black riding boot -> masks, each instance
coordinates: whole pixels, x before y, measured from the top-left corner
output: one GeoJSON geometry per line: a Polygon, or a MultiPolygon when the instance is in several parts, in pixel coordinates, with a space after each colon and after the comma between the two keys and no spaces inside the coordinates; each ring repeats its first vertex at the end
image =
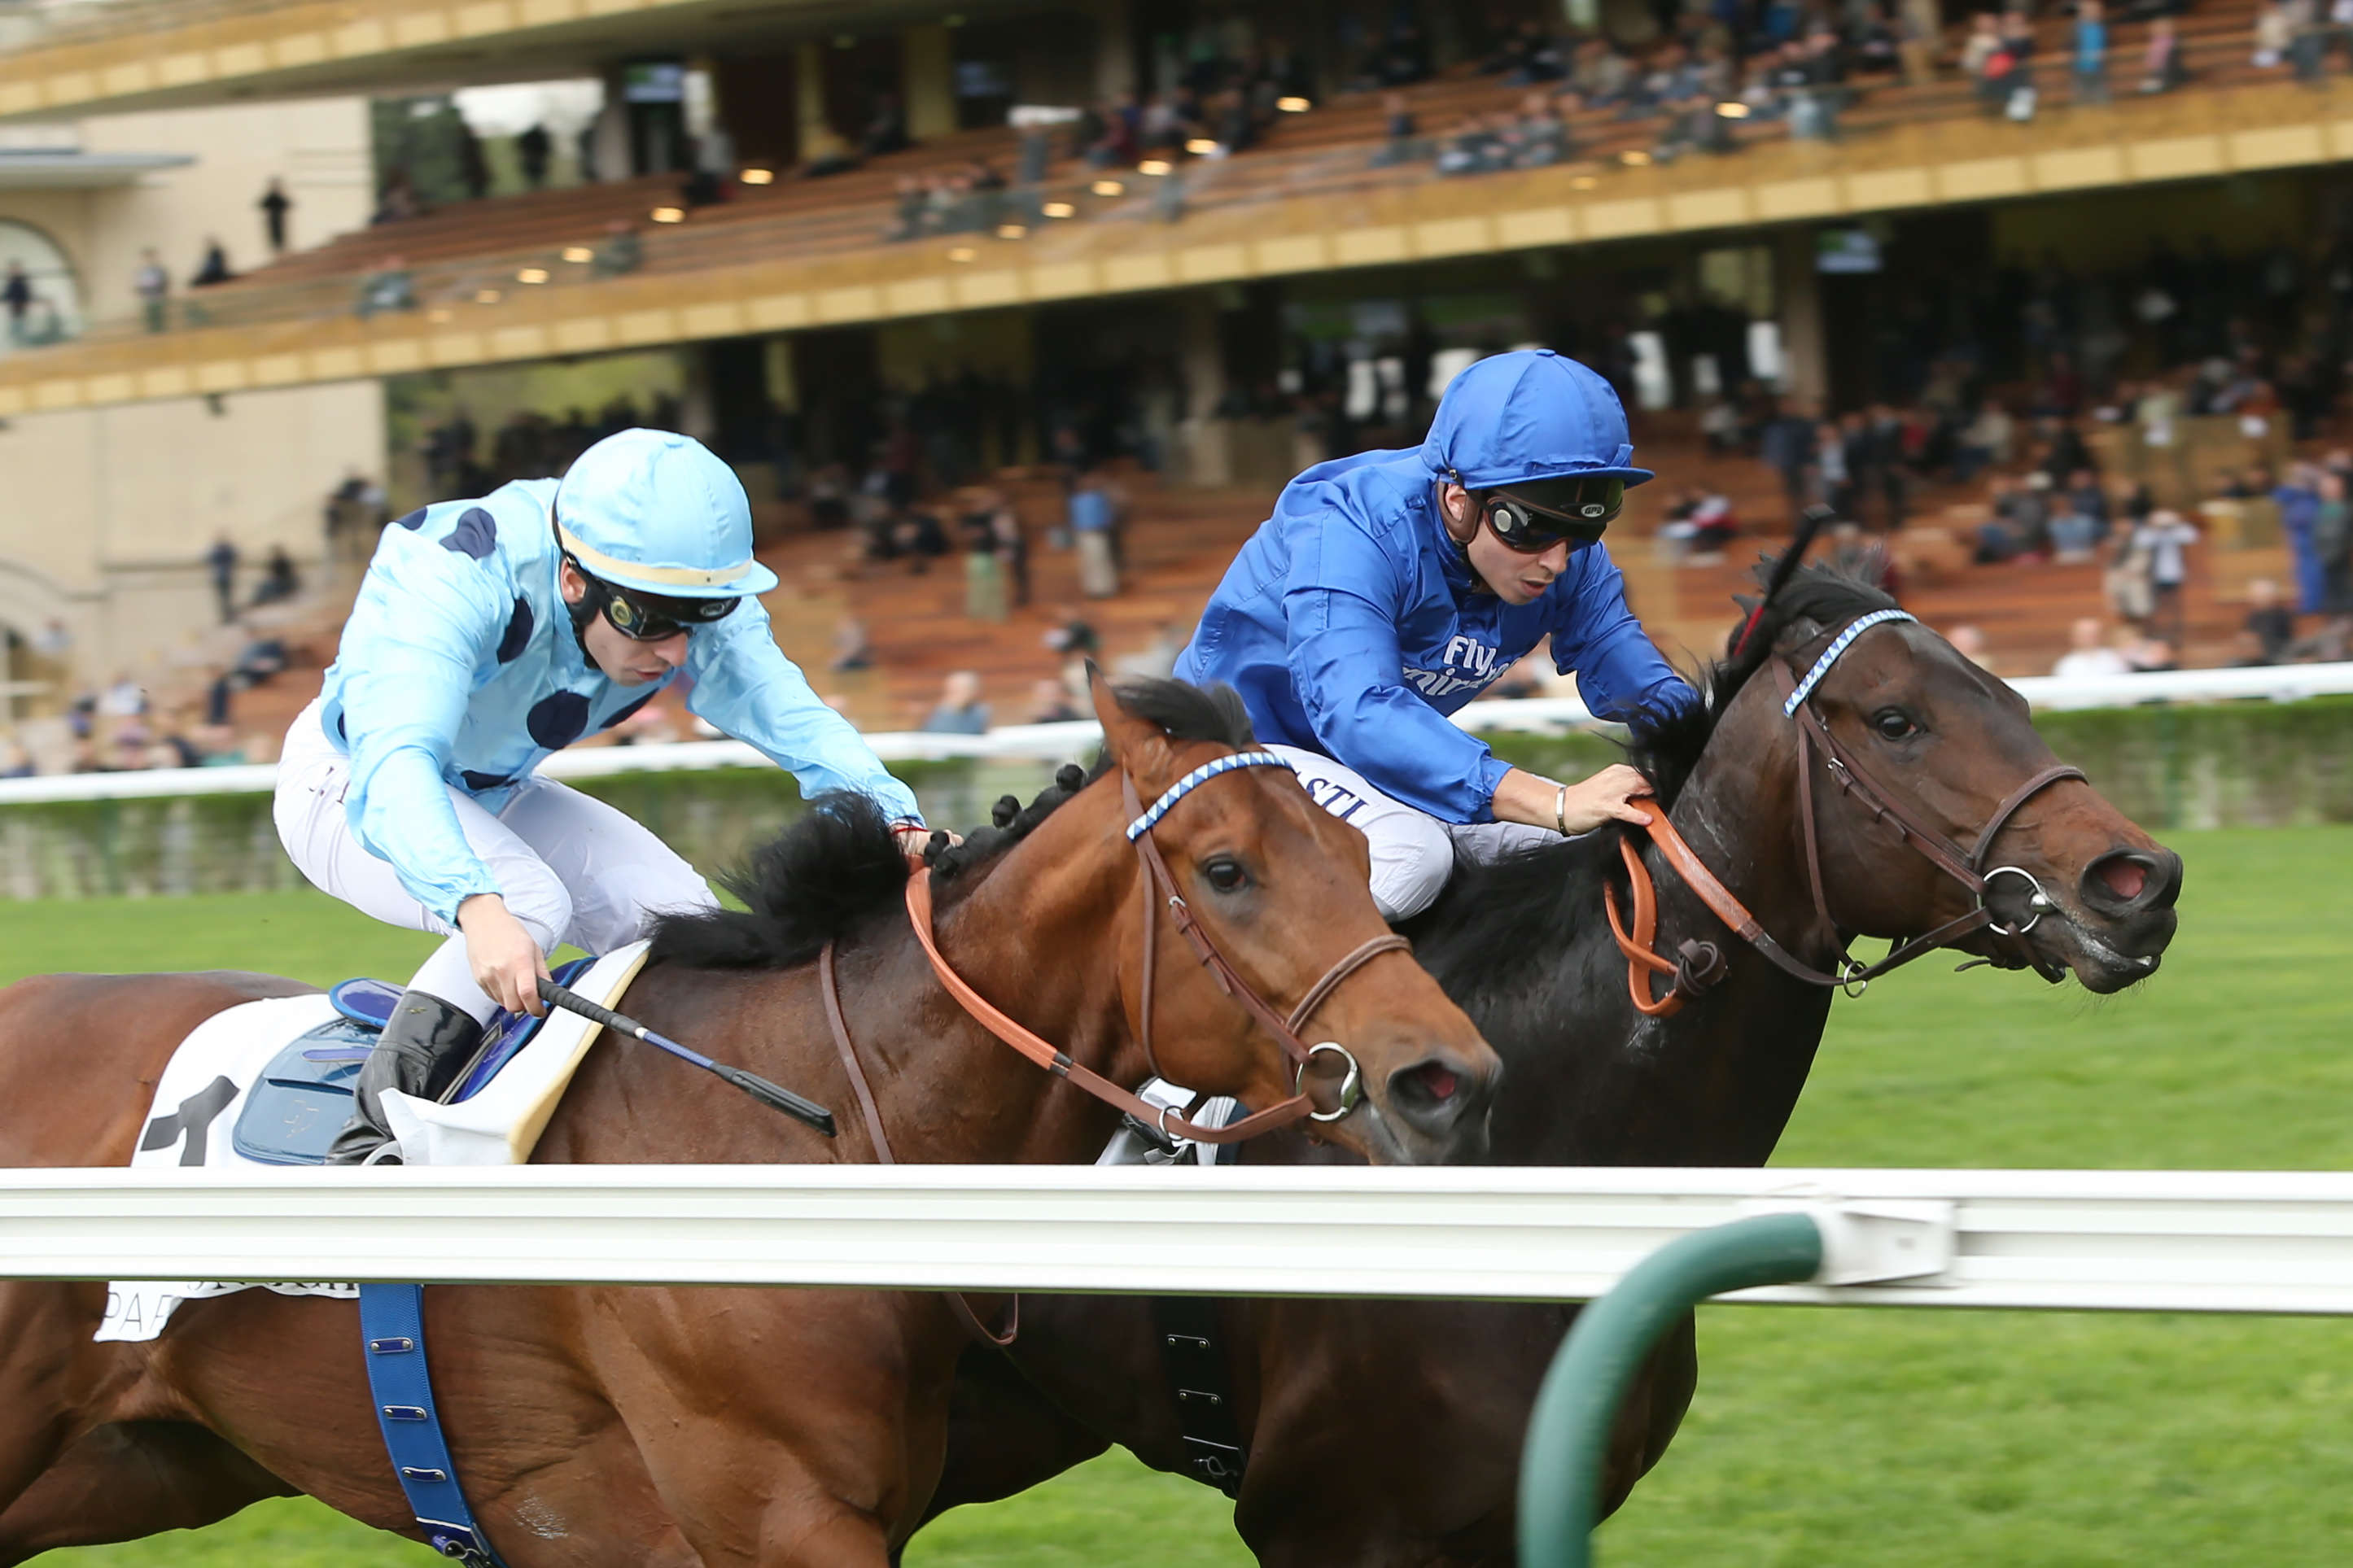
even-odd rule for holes
{"type": "Polygon", "coordinates": [[[431,994],[411,988],[399,997],[381,1035],[363,1066],[354,1085],[354,1112],[328,1152],[326,1164],[361,1163],[393,1136],[384,1119],[379,1095],[388,1089],[420,1097],[437,1065],[459,1053],[472,1050],[481,1038],[482,1027],[470,1016],[431,994]]]}

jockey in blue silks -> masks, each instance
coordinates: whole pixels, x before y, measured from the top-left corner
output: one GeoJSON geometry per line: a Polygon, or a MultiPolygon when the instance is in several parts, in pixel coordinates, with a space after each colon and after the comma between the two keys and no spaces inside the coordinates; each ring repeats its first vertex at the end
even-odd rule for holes
{"type": "Polygon", "coordinates": [[[779,651],[758,598],[777,579],[754,560],[748,498],[733,472],[695,440],[635,428],[593,445],[561,479],[511,482],[485,499],[434,504],[388,525],[363,583],[321,696],[295,721],[286,740],[273,808],[280,837],[295,865],[321,889],[385,922],[452,934],[412,979],[355,1084],[356,1112],[329,1156],[332,1163],[389,1158],[378,1095],[388,1088],[420,1095],[437,1069],[470,1054],[496,1007],[538,1014],[547,954],[565,942],[601,953],[639,937],[658,912],[712,906],[704,879],[653,834],[617,810],[533,772],[551,752],[627,719],[682,669],[692,680],[689,709],[795,773],[805,793],[850,789],[877,800],[912,848],[925,836],[913,795],[779,651]]]}
{"type": "Polygon", "coordinates": [[[1625,603],[1622,579],[1600,540],[1630,486],[1653,477],[1635,466],[1622,405],[1600,375],[1550,351],[1515,351],[1473,363],[1450,384],[1419,449],[1377,450],[1320,464],[1297,476],[1225,575],[1175,670],[1180,679],[1229,682],[1241,693],[1261,741],[1293,761],[1314,799],[1367,836],[1376,902],[1394,921],[1425,910],[1442,889],[1458,850],[1479,860],[1616,820],[1641,821],[1629,797],[1648,793],[1646,781],[1622,763],[1579,783],[1561,784],[1506,764],[1449,719],[1548,635],[1557,669],[1575,673],[1588,708],[1607,719],[1665,716],[1698,700],[1651,643],[1625,603]]]}

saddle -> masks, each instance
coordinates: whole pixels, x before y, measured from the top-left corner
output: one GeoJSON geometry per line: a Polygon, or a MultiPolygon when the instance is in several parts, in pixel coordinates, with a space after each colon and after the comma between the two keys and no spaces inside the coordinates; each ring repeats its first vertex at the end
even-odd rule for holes
{"type": "MultiPolygon", "coordinates": [[[[271,1060],[255,1081],[231,1132],[232,1148],[244,1160],[273,1165],[319,1165],[352,1112],[353,1085],[403,989],[375,978],[345,980],[328,993],[337,1016],[295,1037],[271,1060]]],[[[463,1103],[480,1092],[536,1034],[545,1019],[501,1011],[490,1023],[474,1054],[427,1086],[427,1095],[444,1104],[463,1103]]],[[[585,957],[557,967],[553,977],[569,986],[596,962],[585,957]]]]}

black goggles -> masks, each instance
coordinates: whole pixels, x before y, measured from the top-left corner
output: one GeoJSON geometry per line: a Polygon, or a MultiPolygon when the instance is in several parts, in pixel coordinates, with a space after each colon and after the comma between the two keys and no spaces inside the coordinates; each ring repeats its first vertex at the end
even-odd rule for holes
{"type": "Polygon", "coordinates": [[[568,555],[565,558],[586,582],[589,605],[619,634],[637,642],[660,642],[724,618],[741,603],[735,597],[686,598],[648,595],[612,584],[586,571],[577,560],[568,555]]]}
{"type": "Polygon", "coordinates": [[[1566,541],[1574,551],[1600,541],[1608,524],[1622,509],[1625,481],[1615,476],[1530,480],[1485,493],[1484,510],[1488,525],[1497,539],[1508,548],[1522,553],[1541,553],[1566,541]]]}

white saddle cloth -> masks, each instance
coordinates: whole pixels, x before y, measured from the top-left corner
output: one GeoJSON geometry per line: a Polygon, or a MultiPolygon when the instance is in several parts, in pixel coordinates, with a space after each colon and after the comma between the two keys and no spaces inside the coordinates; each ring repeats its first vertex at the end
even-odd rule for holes
{"type": "MultiPolygon", "coordinates": [[[[324,993],[244,1003],[209,1017],[181,1043],[161,1077],[139,1146],[130,1163],[134,1169],[262,1167],[236,1152],[231,1135],[254,1086],[272,1060],[300,1036],[338,1016],[324,993]]],[[[445,1105],[391,1091],[383,1096],[385,1115],[407,1163],[477,1165],[525,1163],[575,1071],[602,1027],[576,1015],[556,1012],[482,1091],[462,1103],[445,1105]]],[[[156,1339],[181,1300],[227,1295],[258,1284],[282,1294],[356,1297],[355,1286],[332,1282],[116,1281],[110,1284],[105,1316],[94,1337],[100,1342],[156,1339]]],[[[570,989],[608,1007],[643,966],[648,945],[641,941],[599,959],[570,989]]]]}

